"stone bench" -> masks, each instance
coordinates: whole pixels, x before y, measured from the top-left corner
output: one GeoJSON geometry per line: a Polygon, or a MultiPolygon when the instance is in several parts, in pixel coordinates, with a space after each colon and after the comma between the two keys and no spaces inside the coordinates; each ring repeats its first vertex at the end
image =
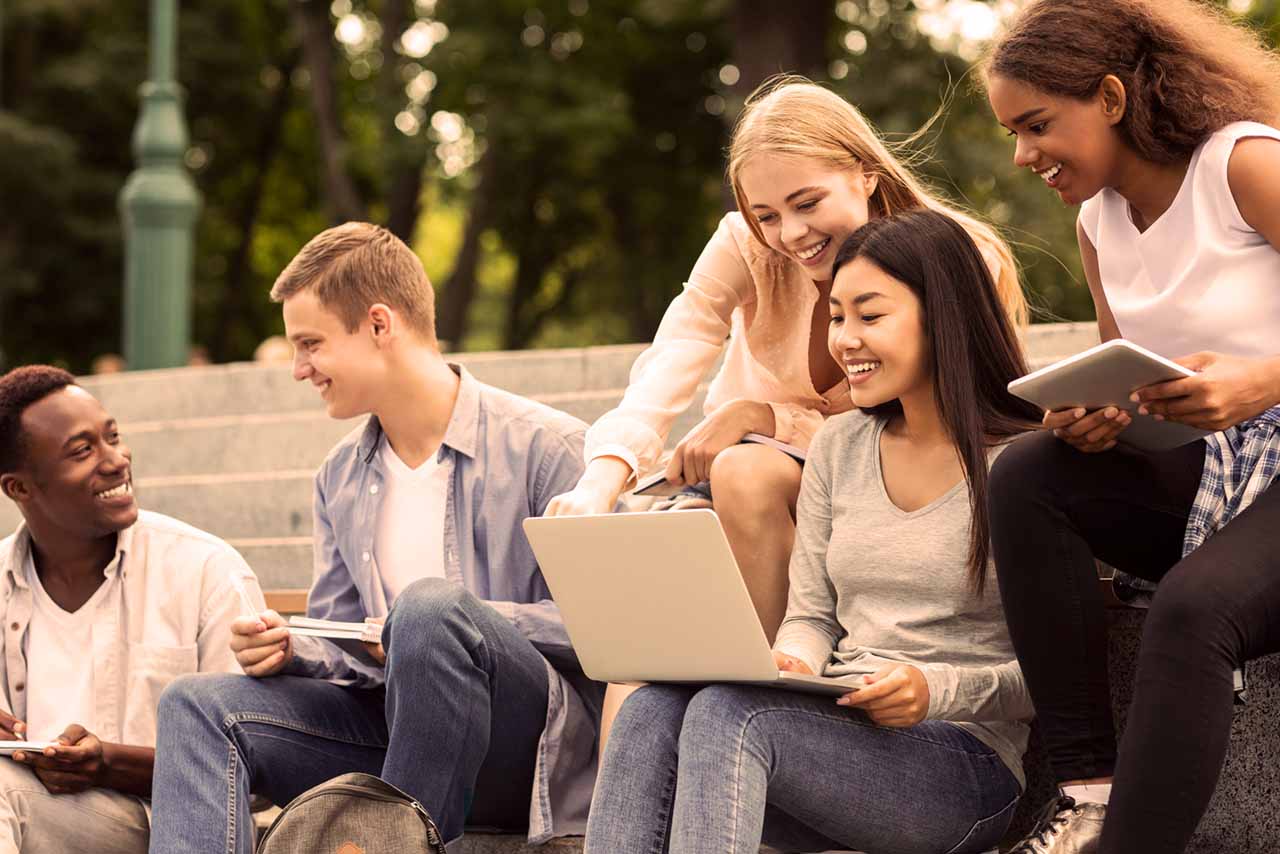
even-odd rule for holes
{"type": "MultiPolygon", "coordinates": [[[[1280,655],[1273,655],[1247,664],[1248,695],[1246,705],[1236,707],[1228,753],[1217,790],[1186,854],[1272,854],[1280,849],[1280,812],[1280,794],[1277,790],[1276,769],[1280,767],[1280,732],[1275,724],[1280,717],[1280,655]]],[[[1118,732],[1122,734],[1132,694],[1145,611],[1122,606],[1108,610],[1109,633],[1108,644],[1110,682],[1118,732]]],[[[1054,795],[1056,783],[1047,763],[1047,758],[1034,727],[1032,741],[1024,761],[1029,784],[1013,824],[1020,831],[1034,823],[1034,813],[1054,795]]]]}

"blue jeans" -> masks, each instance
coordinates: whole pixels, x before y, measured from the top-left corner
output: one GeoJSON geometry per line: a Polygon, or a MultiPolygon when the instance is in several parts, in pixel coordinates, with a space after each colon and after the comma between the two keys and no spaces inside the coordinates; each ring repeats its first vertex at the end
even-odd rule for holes
{"type": "Polygon", "coordinates": [[[884,854],[965,854],[993,849],[1007,828],[1020,794],[1016,778],[992,750],[962,729],[945,722],[928,721],[906,730],[875,725],[862,713],[835,706],[834,699],[771,689],[719,685],[700,689],[650,685],[629,696],[615,720],[601,768],[587,832],[586,854],[664,854],[757,854],[762,841],[785,852],[850,848],[884,854]]]}
{"type": "Polygon", "coordinates": [[[154,854],[201,851],[252,854],[256,837],[248,803],[251,790],[283,805],[305,790],[345,772],[358,771],[380,776],[419,800],[433,816],[447,840],[460,836],[464,822],[514,829],[526,828],[538,742],[544,729],[548,689],[545,660],[507,619],[460,587],[440,579],[426,579],[407,587],[395,601],[382,634],[387,657],[385,689],[362,690],[303,677],[193,676],[176,680],[160,698],[150,851],[154,854]]]}

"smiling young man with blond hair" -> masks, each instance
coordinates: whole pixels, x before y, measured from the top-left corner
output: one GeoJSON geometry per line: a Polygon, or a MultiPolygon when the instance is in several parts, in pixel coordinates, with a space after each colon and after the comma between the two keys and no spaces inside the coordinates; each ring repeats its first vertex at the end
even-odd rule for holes
{"type": "Polygon", "coordinates": [[[434,333],[433,292],[417,256],[389,232],[373,225],[349,222],[315,236],[281,274],[272,290],[295,350],[294,377],[315,385],[332,418],[371,417],[332,450],[315,477],[314,580],[308,599],[308,616],[344,621],[385,620],[380,643],[362,646],[294,636],[274,611],[236,622],[232,645],[248,676],[183,680],[162,699],[154,853],[217,849],[248,854],[253,848],[253,824],[247,820],[250,790],[282,804],[308,788],[344,772],[362,771],[380,776],[423,803],[449,840],[459,836],[465,823],[527,830],[531,842],[583,831],[594,777],[594,747],[603,688],[583,677],[556,608],[519,525],[581,476],[584,424],[562,413],[482,384],[442,356],[434,333]]]}
{"type": "Polygon", "coordinates": [[[263,607],[257,581],[239,554],[218,538],[157,513],[140,512],[134,498],[130,452],[113,417],[64,370],[38,365],[15,369],[0,378],[0,486],[21,512],[24,523],[0,544],[0,574],[4,631],[0,639],[0,739],[56,742],[45,750],[19,750],[0,760],[0,854],[58,854],[87,851],[109,854],[138,854],[147,850],[158,697],[164,688],[182,674],[240,672],[228,645],[231,624],[245,601],[263,607]]]}

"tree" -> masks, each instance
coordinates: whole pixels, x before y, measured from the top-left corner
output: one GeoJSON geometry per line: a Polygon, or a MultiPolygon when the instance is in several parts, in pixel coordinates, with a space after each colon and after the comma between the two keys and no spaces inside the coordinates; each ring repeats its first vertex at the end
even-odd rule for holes
{"type": "MultiPolygon", "coordinates": [[[[459,348],[545,346],[648,340],[731,199],[723,187],[724,145],[742,100],[759,81],[780,70],[806,73],[852,100],[940,192],[999,223],[1012,241],[1041,317],[1089,318],[1093,310],[1080,274],[1071,211],[1011,160],[1011,150],[969,72],[975,45],[923,32],[922,22],[960,0],[812,0],[484,0],[211,0],[182,6],[178,59],[192,141],[186,160],[205,201],[197,231],[194,335],[219,360],[246,358],[261,339],[281,329],[280,311],[266,298],[270,283],[306,240],[335,221],[359,217],[382,223],[416,247],[439,285],[439,331],[459,348]],[[945,109],[923,138],[904,144],[942,105],[945,109]]],[[[5,4],[0,102],[0,260],[0,332],[8,362],[55,361],[85,371],[94,355],[120,349],[122,254],[117,195],[133,165],[130,147],[146,53],[145,0],[11,0],[5,4]]],[[[1246,16],[1274,43],[1280,38],[1280,0],[1255,0],[1246,16]]]]}

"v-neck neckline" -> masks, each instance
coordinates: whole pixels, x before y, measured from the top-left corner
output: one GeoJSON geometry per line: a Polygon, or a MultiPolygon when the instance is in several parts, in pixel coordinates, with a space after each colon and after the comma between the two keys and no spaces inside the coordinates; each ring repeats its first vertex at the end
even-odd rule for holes
{"type": "Polygon", "coordinates": [[[967,487],[967,482],[963,475],[957,482],[926,504],[913,510],[907,510],[897,505],[889,494],[885,480],[882,458],[881,444],[883,435],[888,425],[888,419],[883,419],[875,431],[873,444],[876,480],[882,497],[891,512],[903,519],[911,519],[928,514],[952,500],[961,489],[967,487]]]}
{"type": "Polygon", "coordinates": [[[1161,226],[1168,219],[1183,198],[1191,179],[1193,168],[1199,158],[1199,148],[1189,160],[1175,196],[1165,210],[1147,225],[1146,229],[1140,229],[1134,219],[1134,208],[1127,198],[1113,190],[1122,202],[1126,221],[1140,239],[1144,237],[1161,226]]]}

